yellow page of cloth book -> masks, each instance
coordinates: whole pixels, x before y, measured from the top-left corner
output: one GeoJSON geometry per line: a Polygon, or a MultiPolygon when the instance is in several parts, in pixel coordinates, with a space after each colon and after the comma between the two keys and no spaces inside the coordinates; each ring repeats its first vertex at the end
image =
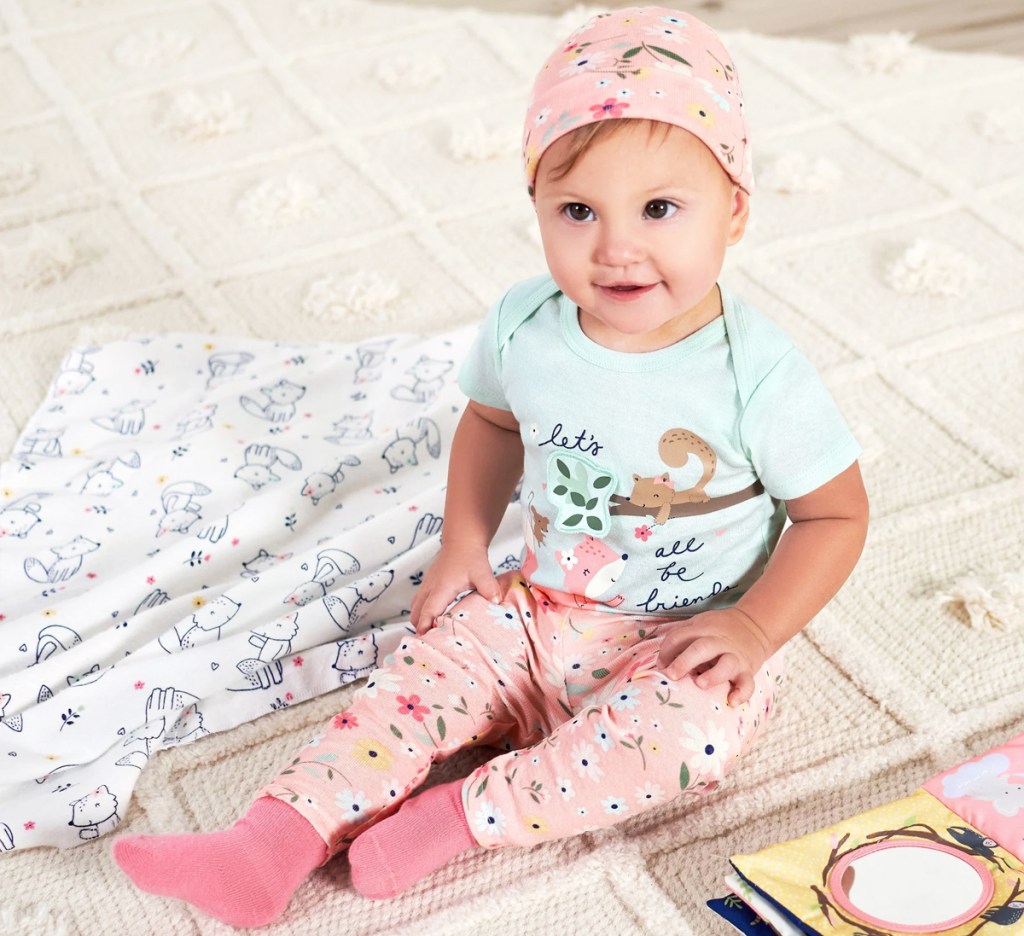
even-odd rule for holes
{"type": "Polygon", "coordinates": [[[957,936],[1024,934],[1024,733],[999,747],[933,778],[909,796],[862,813],[811,834],[730,859],[743,880],[730,883],[741,899],[746,883],[782,911],[783,924],[774,923],[774,929],[795,934],[817,933],[826,936],[888,936],[905,933],[957,936]]]}

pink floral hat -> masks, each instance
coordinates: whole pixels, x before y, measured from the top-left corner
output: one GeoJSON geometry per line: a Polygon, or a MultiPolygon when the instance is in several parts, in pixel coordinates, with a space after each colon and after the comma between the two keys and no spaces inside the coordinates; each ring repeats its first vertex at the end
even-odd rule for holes
{"type": "Polygon", "coordinates": [[[563,135],[592,121],[611,119],[649,119],[676,125],[696,135],[713,153],[730,177],[749,194],[753,188],[749,138],[740,85],[733,61],[715,32],[693,15],[658,7],[631,8],[599,14],[582,25],[547,59],[536,80],[527,113],[523,150],[528,189],[533,196],[537,165],[546,149],[563,135]]]}

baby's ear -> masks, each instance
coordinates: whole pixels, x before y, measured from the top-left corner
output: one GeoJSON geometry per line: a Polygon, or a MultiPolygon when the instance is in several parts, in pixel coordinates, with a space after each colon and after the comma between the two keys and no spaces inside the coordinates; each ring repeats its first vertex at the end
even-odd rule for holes
{"type": "Polygon", "coordinates": [[[738,186],[734,186],[731,220],[729,230],[728,245],[731,246],[737,243],[743,236],[750,211],[750,202],[748,193],[738,186]]]}

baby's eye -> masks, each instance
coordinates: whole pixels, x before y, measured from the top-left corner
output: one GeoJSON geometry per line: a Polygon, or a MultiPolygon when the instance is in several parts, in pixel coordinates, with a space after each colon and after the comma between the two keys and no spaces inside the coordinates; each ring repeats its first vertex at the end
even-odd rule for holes
{"type": "Polygon", "coordinates": [[[650,201],[646,205],[644,211],[646,217],[656,220],[668,218],[678,210],[677,206],[666,200],[662,199],[658,199],[650,201]]]}
{"type": "Polygon", "coordinates": [[[562,207],[562,213],[569,219],[573,221],[582,222],[589,220],[593,217],[593,213],[589,206],[581,203],[570,203],[562,207]]]}

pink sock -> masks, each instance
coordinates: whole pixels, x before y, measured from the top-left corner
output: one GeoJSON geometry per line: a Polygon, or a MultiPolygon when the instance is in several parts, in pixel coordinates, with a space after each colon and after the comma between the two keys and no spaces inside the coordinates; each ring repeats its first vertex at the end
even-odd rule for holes
{"type": "Polygon", "coordinates": [[[117,838],[111,847],[114,860],[139,888],[150,893],[183,899],[209,915],[236,927],[252,927],[269,923],[283,912],[297,886],[328,857],[324,840],[302,815],[281,800],[264,796],[254,802],[246,814],[230,829],[213,833],[158,836],[128,835],[117,838]]]}
{"type": "Polygon", "coordinates": [[[469,829],[462,803],[461,792],[463,781],[459,780],[431,788],[405,802],[398,812],[360,834],[349,848],[349,857],[353,887],[365,897],[377,899],[394,897],[462,852],[479,845],[469,829]]]}

